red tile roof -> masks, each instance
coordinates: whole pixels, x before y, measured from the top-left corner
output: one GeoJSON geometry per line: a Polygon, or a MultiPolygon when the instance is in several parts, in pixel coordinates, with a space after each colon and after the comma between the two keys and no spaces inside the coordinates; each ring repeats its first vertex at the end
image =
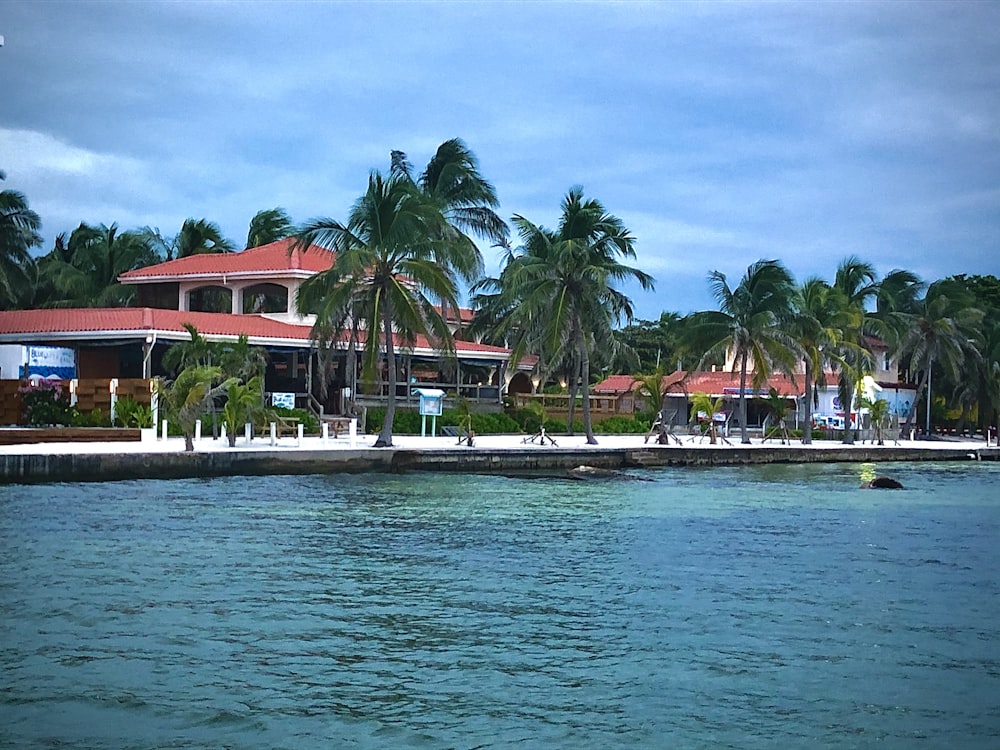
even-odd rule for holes
{"type": "Polygon", "coordinates": [[[105,334],[114,338],[123,338],[125,334],[143,335],[147,332],[168,333],[181,331],[186,338],[185,322],[194,325],[200,333],[217,336],[236,336],[242,333],[255,337],[308,340],[310,327],[290,324],[256,315],[236,315],[221,313],[191,312],[150,308],[82,308],[78,309],[47,309],[10,311],[0,312],[0,337],[8,339],[19,334],[43,334],[64,335],[68,338],[80,339],[86,334],[105,334]]]}
{"type": "MultiPolygon", "coordinates": [[[[234,337],[245,333],[253,344],[296,346],[308,346],[312,328],[308,325],[294,324],[257,315],[236,315],[224,313],[192,312],[150,308],[82,308],[78,309],[51,309],[0,311],[0,342],[17,342],[45,337],[50,340],[97,341],[144,338],[151,333],[168,340],[186,340],[188,335],[183,323],[191,323],[206,337],[234,337]]],[[[510,350],[480,343],[455,340],[455,348],[458,353],[470,355],[494,355],[505,359],[510,350]]],[[[434,349],[425,337],[418,336],[414,346],[418,350],[430,351],[434,349]]],[[[349,338],[346,332],[340,341],[346,342],[349,338]]],[[[402,347],[397,338],[396,348],[402,347]]]]}
{"type": "MultiPolygon", "coordinates": [[[[728,371],[677,371],[663,377],[663,387],[668,394],[691,394],[703,392],[715,397],[726,395],[739,395],[740,374],[728,371]]],[[[785,374],[777,373],[771,375],[760,388],[759,394],[766,394],[772,386],[779,394],[790,397],[801,395],[805,390],[802,376],[797,377],[794,382],[785,374]]],[[[594,393],[625,393],[636,389],[638,385],[632,375],[613,375],[593,387],[594,393]]],[[[827,382],[836,382],[836,376],[832,373],[827,373],[827,382]]],[[[748,377],[747,392],[756,395],[748,377]]]]}
{"type": "Polygon", "coordinates": [[[235,253],[198,254],[177,259],[131,271],[121,275],[119,279],[124,283],[139,283],[195,276],[273,274],[284,272],[303,272],[310,274],[326,270],[333,264],[334,255],[331,251],[315,246],[310,247],[309,252],[290,251],[295,239],[289,238],[265,245],[235,253]]]}

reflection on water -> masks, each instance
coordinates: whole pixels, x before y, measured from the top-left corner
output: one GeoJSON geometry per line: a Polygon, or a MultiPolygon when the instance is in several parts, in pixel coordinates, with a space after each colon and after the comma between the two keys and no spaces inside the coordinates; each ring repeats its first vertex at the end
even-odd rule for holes
{"type": "Polygon", "coordinates": [[[0,746],[96,747],[573,747],[913,747],[994,747],[1000,728],[1000,584],[997,580],[1000,511],[994,497],[1000,466],[968,465],[780,466],[649,471],[637,482],[426,475],[279,477],[0,488],[0,746]],[[857,486],[868,471],[895,476],[908,488],[901,492],[862,491],[857,486]]]}

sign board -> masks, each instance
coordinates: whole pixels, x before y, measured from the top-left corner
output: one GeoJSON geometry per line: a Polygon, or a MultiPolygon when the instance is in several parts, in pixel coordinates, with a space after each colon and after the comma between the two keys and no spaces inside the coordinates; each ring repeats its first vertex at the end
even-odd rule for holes
{"type": "Polygon", "coordinates": [[[419,396],[419,414],[426,416],[441,416],[443,411],[443,405],[445,394],[443,390],[437,389],[419,388],[414,390],[419,396]]]}
{"type": "Polygon", "coordinates": [[[40,346],[25,346],[25,350],[21,377],[39,377],[49,379],[63,379],[70,380],[76,378],[76,363],[74,350],[69,348],[40,346]]]}
{"type": "Polygon", "coordinates": [[[291,409],[295,408],[295,393],[281,393],[277,392],[271,394],[271,405],[274,407],[291,409]]]}

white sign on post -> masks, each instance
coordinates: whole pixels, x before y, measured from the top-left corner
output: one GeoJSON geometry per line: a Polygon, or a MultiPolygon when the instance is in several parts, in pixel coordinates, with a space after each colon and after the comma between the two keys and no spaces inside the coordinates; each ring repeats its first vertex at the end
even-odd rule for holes
{"type": "Polygon", "coordinates": [[[419,388],[414,390],[419,396],[419,412],[421,415],[421,435],[423,438],[426,434],[426,417],[431,415],[432,419],[431,435],[434,436],[436,429],[436,417],[442,415],[445,393],[442,389],[419,388]]]}

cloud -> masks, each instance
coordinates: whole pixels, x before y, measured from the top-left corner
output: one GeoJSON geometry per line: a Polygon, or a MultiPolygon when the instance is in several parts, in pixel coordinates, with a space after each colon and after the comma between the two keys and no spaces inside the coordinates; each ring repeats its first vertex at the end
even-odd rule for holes
{"type": "Polygon", "coordinates": [[[404,149],[418,170],[447,137],[464,137],[499,191],[502,215],[520,214],[552,226],[568,187],[578,184],[624,219],[638,239],[638,265],[658,277],[658,293],[636,298],[644,317],[657,317],[659,305],[684,311],[711,305],[703,278],[714,267],[736,276],[760,257],[780,257],[798,275],[829,274],[852,251],[882,265],[911,267],[928,276],[989,271],[1000,219],[997,195],[1000,170],[1000,5],[983,3],[415,3],[6,2],[1,61],[6,106],[0,112],[0,166],[42,215],[46,240],[82,221],[156,226],[172,234],[186,217],[210,218],[239,243],[254,212],[281,204],[298,221],[321,215],[342,218],[364,189],[370,168],[387,169],[390,149],[404,149]]]}

